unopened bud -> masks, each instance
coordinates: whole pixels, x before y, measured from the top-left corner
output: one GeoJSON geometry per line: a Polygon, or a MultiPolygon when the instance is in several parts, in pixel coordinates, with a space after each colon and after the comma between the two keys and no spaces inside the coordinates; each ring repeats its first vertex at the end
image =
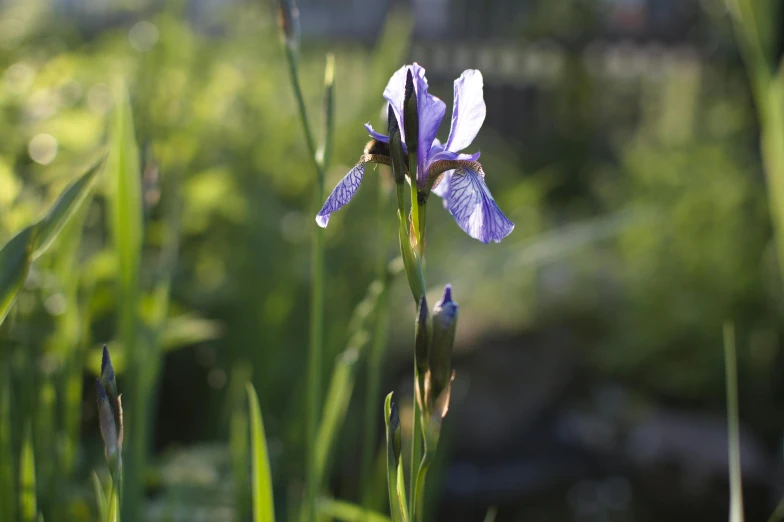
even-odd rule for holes
{"type": "Polygon", "coordinates": [[[424,379],[428,369],[429,363],[429,355],[431,335],[431,327],[429,319],[429,311],[425,295],[423,294],[419,301],[418,308],[418,312],[415,325],[415,357],[417,384],[416,394],[421,408],[424,408],[422,393],[424,393],[424,379]]]}
{"type": "Polygon", "coordinates": [[[96,378],[96,384],[98,415],[100,428],[105,447],[105,455],[111,469],[115,467],[119,457],[120,448],[118,438],[118,432],[113,409],[106,391],[100,380],[96,378]]]}
{"type": "Polygon", "coordinates": [[[402,186],[405,180],[405,162],[400,129],[394,112],[390,104],[388,107],[388,132],[389,138],[390,154],[392,161],[393,178],[398,186],[402,186]]]}
{"type": "Polygon", "coordinates": [[[406,144],[409,156],[414,162],[417,156],[418,145],[419,125],[417,107],[417,98],[412,76],[411,67],[407,71],[404,97],[403,116],[406,144]]]}
{"type": "Polygon", "coordinates": [[[104,343],[101,367],[100,383],[105,391],[114,416],[114,420],[118,435],[118,446],[122,449],[123,433],[122,408],[118,391],[115,371],[112,364],[110,355],[106,344],[104,343]]]}
{"type": "Polygon", "coordinates": [[[451,363],[458,313],[458,306],[452,299],[450,285],[446,285],[443,297],[434,307],[432,324],[433,336],[430,355],[431,391],[433,399],[439,397],[450,383],[452,374],[451,363]]]}
{"type": "Polygon", "coordinates": [[[299,13],[294,0],[279,0],[278,9],[278,23],[281,34],[281,38],[290,49],[295,50],[298,46],[300,30],[299,19],[299,13]]]}

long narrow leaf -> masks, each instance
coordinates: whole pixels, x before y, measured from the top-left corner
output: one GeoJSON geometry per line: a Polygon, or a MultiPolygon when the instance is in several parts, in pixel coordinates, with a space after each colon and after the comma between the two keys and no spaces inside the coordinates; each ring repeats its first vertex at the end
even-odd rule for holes
{"type": "Polygon", "coordinates": [[[34,454],[32,438],[32,431],[29,425],[28,425],[22,447],[19,470],[19,483],[20,485],[19,496],[20,521],[29,522],[35,521],[37,514],[36,479],[34,454]]]}
{"type": "Polygon", "coordinates": [[[2,324],[15,300],[18,292],[24,283],[30,266],[30,253],[36,230],[36,226],[30,226],[21,231],[0,249],[0,324],[2,324]]]}
{"type": "Polygon", "coordinates": [[[336,519],[345,522],[392,522],[390,518],[382,514],[364,509],[360,506],[351,503],[329,498],[321,498],[318,503],[318,511],[321,516],[336,519]]]}
{"type": "Polygon", "coordinates": [[[734,326],[728,322],[724,327],[724,349],[725,355],[726,389],[728,432],[729,473],[730,483],[730,507],[729,522],[744,522],[741,474],[740,445],[738,399],[737,367],[734,326]]]}
{"type": "Polygon", "coordinates": [[[14,469],[15,460],[12,447],[11,434],[11,396],[10,375],[6,367],[0,365],[0,520],[16,520],[16,475],[14,469]]]}
{"type": "Polygon", "coordinates": [[[143,230],[140,163],[129,96],[123,84],[118,82],[114,88],[115,105],[110,128],[111,138],[106,170],[112,240],[119,270],[119,323],[120,337],[126,350],[129,371],[128,378],[127,397],[132,400],[126,414],[130,433],[126,433],[128,443],[125,449],[129,457],[123,461],[122,519],[132,521],[141,519],[140,512],[143,502],[143,492],[148,442],[148,410],[152,401],[146,383],[144,344],[138,342],[138,331],[137,318],[139,295],[138,282],[143,230]]]}
{"type": "Polygon", "coordinates": [[[257,395],[253,385],[248,383],[246,387],[249,403],[251,426],[252,472],[252,484],[253,518],[254,522],[274,522],[275,518],[274,509],[274,500],[268,452],[262,417],[257,395]]]}
{"type": "Polygon", "coordinates": [[[105,157],[103,157],[94,164],[75,182],[65,189],[45,217],[39,222],[34,247],[32,251],[31,260],[37,259],[48,249],[66,224],[86,200],[94,184],[95,179],[104,166],[105,157]]]}

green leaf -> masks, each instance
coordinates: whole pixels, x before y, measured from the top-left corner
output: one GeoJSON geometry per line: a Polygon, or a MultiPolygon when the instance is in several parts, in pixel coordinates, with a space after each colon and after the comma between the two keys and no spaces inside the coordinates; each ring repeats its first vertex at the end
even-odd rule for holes
{"type": "Polygon", "coordinates": [[[11,435],[11,396],[10,375],[7,367],[0,366],[0,404],[0,457],[0,504],[0,520],[16,520],[15,510],[16,500],[16,475],[14,469],[14,462],[11,435]]]}
{"type": "Polygon", "coordinates": [[[248,397],[251,422],[252,475],[253,522],[274,522],[275,518],[274,509],[274,501],[268,451],[261,412],[256,392],[252,384],[248,383],[246,389],[248,397]]]}
{"type": "Polygon", "coordinates": [[[738,395],[737,370],[737,362],[735,344],[735,332],[733,323],[725,323],[723,331],[724,341],[726,391],[728,431],[730,495],[730,505],[729,522],[744,522],[741,470],[738,395]]]}
{"type": "Polygon", "coordinates": [[[36,232],[36,226],[30,226],[21,231],[0,249],[0,324],[2,324],[15,300],[18,292],[24,283],[29,270],[31,257],[30,253],[36,232]]]}
{"type": "Polygon", "coordinates": [[[35,464],[31,430],[28,424],[26,431],[20,457],[19,478],[19,483],[20,487],[19,494],[20,518],[24,522],[36,520],[37,512],[36,485],[35,464]]]}
{"type": "Polygon", "coordinates": [[[51,245],[63,228],[88,197],[98,173],[102,170],[105,160],[105,155],[93,165],[75,182],[62,192],[58,199],[45,217],[37,224],[38,230],[34,247],[32,251],[31,260],[35,260],[43,254],[51,245]]]}
{"type": "Polygon", "coordinates": [[[96,501],[99,513],[99,521],[105,521],[107,517],[107,502],[103,486],[97,474],[94,471],[91,475],[92,482],[96,498],[96,501]]]}
{"type": "Polygon", "coordinates": [[[364,509],[360,506],[347,502],[329,498],[320,498],[318,504],[318,511],[321,516],[339,520],[346,522],[392,522],[390,518],[382,514],[364,509]]]}
{"type": "Polygon", "coordinates": [[[135,136],[134,124],[129,97],[124,85],[118,82],[114,87],[115,107],[111,124],[111,139],[110,150],[107,160],[108,186],[111,203],[110,208],[110,218],[113,241],[119,264],[122,287],[127,292],[133,292],[137,277],[142,244],[142,208],[139,151],[135,136]]]}

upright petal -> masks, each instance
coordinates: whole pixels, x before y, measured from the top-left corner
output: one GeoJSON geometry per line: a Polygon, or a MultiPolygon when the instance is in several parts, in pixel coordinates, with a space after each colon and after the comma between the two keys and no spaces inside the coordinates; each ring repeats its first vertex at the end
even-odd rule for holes
{"type": "Polygon", "coordinates": [[[328,224],[331,213],[336,211],[349,202],[358,189],[364,175],[365,167],[365,163],[361,162],[354,167],[336,186],[326,201],[320,212],[316,215],[316,222],[320,227],[325,228],[328,224]]]}
{"type": "Polygon", "coordinates": [[[418,169],[417,180],[420,186],[424,185],[426,178],[426,169],[431,147],[434,142],[439,127],[445,115],[446,106],[443,101],[427,92],[428,85],[424,75],[424,69],[414,63],[412,69],[417,97],[417,110],[419,118],[418,157],[417,165],[418,169]]]}
{"type": "MultiPolygon", "coordinates": [[[[413,66],[405,65],[395,72],[390,79],[383,93],[383,96],[391,106],[397,119],[401,132],[401,138],[405,143],[403,108],[405,93],[406,73],[408,68],[413,66]]],[[[422,74],[425,74],[423,69],[422,74]]]]}
{"type": "Polygon", "coordinates": [[[499,242],[513,230],[514,224],[500,211],[489,190],[485,183],[483,173],[467,166],[463,166],[454,171],[448,181],[448,194],[446,202],[448,209],[462,230],[472,237],[486,243],[492,241],[499,242]]]}
{"type": "Polygon", "coordinates": [[[454,104],[449,137],[446,146],[447,150],[457,152],[467,148],[476,136],[484,121],[486,114],[486,108],[483,98],[483,80],[481,72],[477,70],[466,70],[454,83],[454,104]]]}

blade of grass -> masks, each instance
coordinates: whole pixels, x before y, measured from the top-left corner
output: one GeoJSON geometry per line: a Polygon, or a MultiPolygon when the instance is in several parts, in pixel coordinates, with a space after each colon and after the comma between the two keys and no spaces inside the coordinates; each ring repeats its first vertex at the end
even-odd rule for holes
{"type": "Polygon", "coordinates": [[[143,500],[143,485],[147,445],[147,435],[148,405],[152,403],[145,385],[145,372],[142,366],[147,358],[141,349],[143,345],[137,344],[138,276],[142,245],[143,226],[139,154],[129,96],[123,84],[118,80],[114,86],[114,99],[115,105],[111,121],[110,151],[107,160],[109,208],[112,241],[119,268],[119,325],[120,337],[125,348],[128,364],[126,425],[129,429],[125,439],[124,476],[122,498],[122,518],[129,521],[140,520],[139,515],[143,500]]]}
{"type": "Polygon", "coordinates": [[[2,364],[0,375],[0,520],[16,520],[16,474],[14,468],[15,461],[11,436],[11,391],[10,374],[6,366],[2,364]]]}
{"type": "Polygon", "coordinates": [[[351,503],[329,498],[321,498],[318,503],[318,511],[320,516],[340,520],[344,522],[392,522],[390,518],[379,513],[371,512],[361,507],[351,503]]]}
{"type": "Polygon", "coordinates": [[[256,392],[252,384],[248,383],[246,387],[248,398],[251,423],[252,475],[253,522],[274,522],[275,518],[274,507],[274,501],[270,468],[266,439],[261,412],[256,392]]]}
{"type": "Polygon", "coordinates": [[[19,495],[19,500],[20,520],[24,522],[32,522],[36,520],[37,514],[36,481],[34,452],[31,426],[28,424],[25,430],[25,434],[21,451],[19,471],[19,482],[20,486],[19,495]]]}
{"type": "Polygon", "coordinates": [[[737,366],[734,325],[730,323],[725,323],[723,331],[724,343],[726,389],[728,432],[729,471],[730,485],[730,505],[729,522],[744,522],[743,507],[740,450],[739,418],[737,372],[737,366]]]}
{"type": "Polygon", "coordinates": [[[0,325],[5,320],[27,276],[30,265],[30,253],[36,230],[36,226],[31,226],[22,230],[0,249],[0,325]]]}
{"type": "Polygon", "coordinates": [[[400,456],[395,454],[395,444],[400,442],[395,440],[396,435],[394,432],[400,428],[393,426],[391,422],[393,393],[389,393],[385,399],[384,408],[384,415],[386,431],[387,481],[390,510],[391,517],[393,522],[403,522],[407,520],[407,508],[400,495],[400,489],[398,486],[399,466],[400,456]]]}
{"type": "Polygon", "coordinates": [[[62,192],[58,199],[47,214],[38,224],[35,244],[31,256],[31,261],[37,260],[51,245],[68,222],[80,208],[88,198],[97,176],[101,171],[105,163],[105,156],[103,156],[88,169],[81,177],[62,192]]]}

